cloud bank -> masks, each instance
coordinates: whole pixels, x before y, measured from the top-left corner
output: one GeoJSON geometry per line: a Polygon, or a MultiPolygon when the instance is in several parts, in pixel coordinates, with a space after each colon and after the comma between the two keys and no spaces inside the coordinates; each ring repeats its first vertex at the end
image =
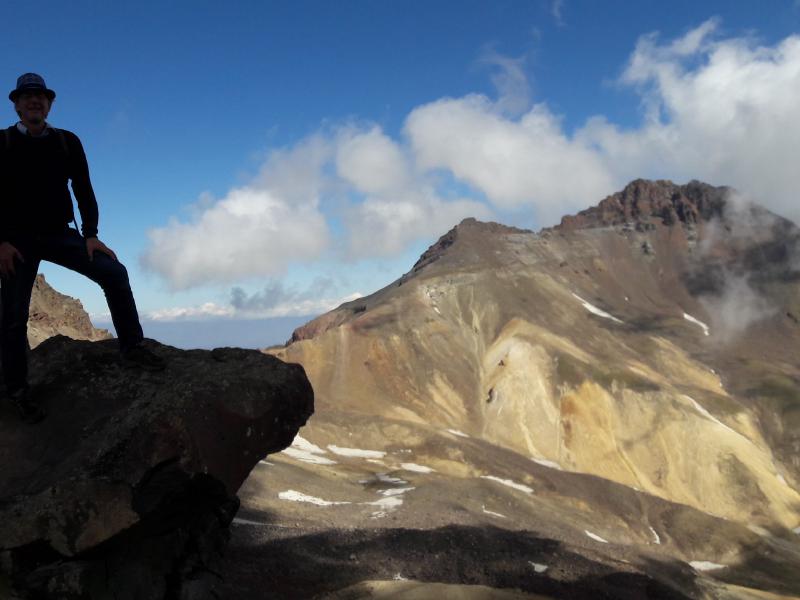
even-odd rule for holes
{"type": "MultiPolygon", "coordinates": [[[[290,148],[274,151],[253,181],[200,208],[190,221],[173,221],[150,232],[150,244],[142,264],[163,277],[174,290],[205,284],[239,282],[252,277],[279,277],[291,264],[313,261],[330,254],[349,259],[397,255],[415,240],[436,237],[465,217],[490,218],[495,211],[527,211],[542,226],[554,224],[564,215],[590,206],[635,178],[697,179],[737,187],[771,209],[796,220],[800,214],[796,204],[795,151],[800,134],[800,105],[795,98],[800,85],[800,36],[793,35],[769,47],[750,37],[720,38],[718,21],[711,19],[676,39],[662,41],[656,33],[641,36],[625,65],[618,84],[638,94],[643,112],[639,126],[627,129],[598,114],[570,132],[544,101],[532,103],[522,61],[486,52],[482,61],[493,68],[496,97],[479,94],[440,99],[417,107],[407,116],[402,133],[395,139],[373,123],[347,124],[325,129],[290,148]]],[[[555,2],[554,14],[560,14],[562,3],[555,2]]]]}

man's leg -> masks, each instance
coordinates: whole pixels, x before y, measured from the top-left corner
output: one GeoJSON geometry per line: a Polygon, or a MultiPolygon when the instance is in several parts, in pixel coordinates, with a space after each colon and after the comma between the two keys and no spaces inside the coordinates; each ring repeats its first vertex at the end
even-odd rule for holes
{"type": "Polygon", "coordinates": [[[41,259],[55,263],[82,274],[100,285],[105,294],[120,346],[120,350],[124,353],[138,345],[144,338],[128,277],[127,271],[123,264],[100,252],[95,252],[92,261],[88,256],[84,239],[75,231],[71,229],[63,234],[46,236],[42,244],[41,259]]]}
{"type": "Polygon", "coordinates": [[[1,278],[0,287],[0,298],[2,302],[2,312],[0,328],[0,352],[2,356],[3,375],[7,391],[11,395],[26,387],[28,371],[27,355],[28,349],[27,331],[31,294],[40,261],[34,248],[26,244],[14,244],[24,257],[24,262],[15,259],[15,274],[1,278]]]}

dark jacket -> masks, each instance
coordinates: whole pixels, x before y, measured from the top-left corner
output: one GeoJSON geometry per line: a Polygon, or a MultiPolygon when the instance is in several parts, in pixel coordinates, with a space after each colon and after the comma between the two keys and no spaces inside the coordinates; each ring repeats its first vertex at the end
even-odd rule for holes
{"type": "Polygon", "coordinates": [[[71,132],[61,129],[63,137],[55,130],[43,137],[31,137],[20,132],[15,125],[0,133],[0,242],[11,240],[20,235],[62,232],[74,219],[73,205],[67,181],[72,181],[72,190],[77,201],[81,217],[83,236],[88,237],[97,236],[98,208],[90,180],[87,161],[79,138],[71,132]],[[7,145],[3,135],[9,136],[7,145]]]}

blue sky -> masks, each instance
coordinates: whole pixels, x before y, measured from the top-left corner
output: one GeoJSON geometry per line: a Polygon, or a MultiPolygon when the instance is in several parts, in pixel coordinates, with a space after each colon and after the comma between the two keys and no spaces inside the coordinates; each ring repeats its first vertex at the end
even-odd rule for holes
{"type": "MultiPolygon", "coordinates": [[[[84,144],[101,210],[100,236],[128,266],[146,331],[162,332],[147,323],[173,321],[190,331],[179,344],[215,345],[227,319],[256,323],[258,319],[315,314],[346,298],[370,293],[407,271],[426,246],[464,217],[471,215],[537,229],[594,203],[634,177],[666,177],[680,182],[696,177],[717,184],[733,184],[775,210],[794,218],[792,143],[796,145],[800,2],[793,0],[695,2],[679,1],[500,0],[489,2],[222,2],[58,3],[5,3],[5,32],[0,41],[0,74],[9,91],[22,71],[40,72],[58,95],[49,121],[79,134],[84,144]]],[[[93,284],[51,265],[42,270],[57,289],[80,298],[93,315],[107,311],[102,293],[93,284]]],[[[264,344],[241,338],[245,345],[266,345],[283,339],[294,320],[281,319],[277,329],[264,325],[264,344]]],[[[6,122],[16,120],[9,102],[6,122]]]]}

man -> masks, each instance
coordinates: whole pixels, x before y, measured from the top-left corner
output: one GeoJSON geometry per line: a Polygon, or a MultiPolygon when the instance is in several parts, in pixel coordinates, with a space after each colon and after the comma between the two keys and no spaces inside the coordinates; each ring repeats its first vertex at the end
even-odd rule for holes
{"type": "Polygon", "coordinates": [[[27,379],[27,325],[32,289],[40,261],[46,260],[83,274],[100,285],[104,291],[118,337],[123,363],[149,370],[163,370],[165,362],[142,345],[143,335],[125,267],[118,261],[114,252],[98,239],[98,208],[90,180],[87,162],[80,140],[70,131],[54,129],[46,120],[56,93],[47,87],[43,78],[31,72],[18,77],[16,88],[9,95],[20,121],[0,134],[0,298],[2,305],[0,328],[0,352],[7,394],[24,421],[34,423],[44,418],[45,413],[32,396],[27,379]],[[69,224],[75,220],[68,180],[71,184],[82,220],[82,235],[69,224]]]}

